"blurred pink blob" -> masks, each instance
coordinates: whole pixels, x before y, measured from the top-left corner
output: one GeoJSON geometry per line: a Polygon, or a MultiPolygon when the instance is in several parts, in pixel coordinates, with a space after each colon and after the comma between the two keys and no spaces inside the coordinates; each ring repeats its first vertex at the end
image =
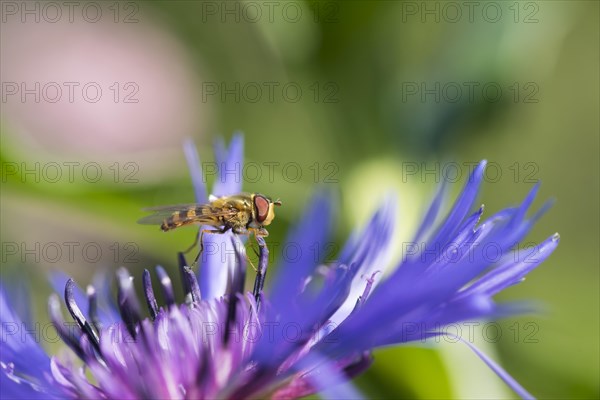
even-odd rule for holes
{"type": "Polygon", "coordinates": [[[27,15],[24,23],[20,14],[4,16],[2,31],[2,120],[5,125],[4,134],[16,133],[20,145],[30,145],[52,154],[103,157],[158,151],[168,147],[180,147],[183,137],[196,134],[205,123],[203,116],[207,115],[196,94],[199,78],[194,72],[182,46],[175,39],[144,15],[138,15],[135,23],[114,22],[112,14],[107,15],[104,8],[105,16],[96,23],[87,22],[76,9],[72,21],[63,9],[62,19],[52,24],[43,19],[36,23],[35,16],[27,15]]]}

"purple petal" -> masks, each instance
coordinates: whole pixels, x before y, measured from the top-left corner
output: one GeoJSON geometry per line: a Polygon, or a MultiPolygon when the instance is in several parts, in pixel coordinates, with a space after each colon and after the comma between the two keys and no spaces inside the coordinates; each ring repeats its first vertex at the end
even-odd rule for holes
{"type": "Polygon", "coordinates": [[[169,308],[175,305],[175,297],[173,289],[172,282],[169,276],[162,266],[156,266],[156,272],[158,276],[161,288],[165,302],[169,308]]]}
{"type": "Polygon", "coordinates": [[[66,284],[64,292],[65,302],[68,310],[71,315],[75,320],[81,329],[94,345],[97,350],[99,350],[99,339],[96,333],[81,311],[79,307],[74,298],[73,291],[75,284],[73,280],[69,279],[66,284]]]}
{"type": "Polygon", "coordinates": [[[118,302],[121,318],[125,324],[131,336],[135,338],[137,333],[136,329],[141,318],[141,309],[134,289],[133,278],[125,268],[122,267],[117,270],[117,278],[118,290],[117,292],[118,302]]]}
{"type": "Polygon", "coordinates": [[[312,365],[319,365],[305,376],[317,390],[321,398],[326,399],[341,399],[345,400],[358,399],[363,399],[363,397],[357,390],[343,373],[330,361],[326,358],[311,354],[299,363],[299,367],[306,369],[312,365]]]}
{"type": "Polygon", "coordinates": [[[156,300],[152,285],[151,277],[150,272],[146,269],[144,269],[143,276],[143,282],[144,294],[146,301],[147,306],[150,313],[151,320],[155,320],[159,312],[159,308],[156,300]]]}
{"type": "Polygon", "coordinates": [[[61,303],[59,297],[56,293],[53,293],[48,300],[48,312],[50,320],[54,325],[57,331],[57,333],[64,343],[76,354],[84,361],[86,358],[83,349],[81,348],[80,341],[82,334],[80,330],[68,329],[69,325],[64,320],[61,310],[61,303]]]}

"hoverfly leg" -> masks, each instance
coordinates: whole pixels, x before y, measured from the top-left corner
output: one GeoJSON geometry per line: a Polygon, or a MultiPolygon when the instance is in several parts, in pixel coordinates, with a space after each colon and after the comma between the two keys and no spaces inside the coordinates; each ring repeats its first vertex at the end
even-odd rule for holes
{"type": "Polygon", "coordinates": [[[189,249],[186,251],[190,251],[198,242],[199,240],[200,244],[200,249],[192,265],[192,269],[194,269],[197,265],[199,259],[203,251],[204,243],[203,244],[203,239],[204,233],[219,234],[223,234],[229,230],[229,227],[223,227],[225,228],[213,230],[215,229],[202,229],[193,246],[189,249]]]}
{"type": "MultiPolygon", "coordinates": [[[[244,228],[238,227],[233,229],[234,234],[250,236],[250,232],[251,234],[253,232],[253,228],[244,228]]],[[[247,261],[251,266],[254,270],[256,272],[258,271],[256,267],[252,262],[247,253],[245,255],[247,261]]]]}
{"type": "MultiPolygon", "coordinates": [[[[260,237],[267,236],[268,232],[263,228],[250,228],[248,229],[250,237],[250,233],[254,234],[254,236],[258,246],[261,247],[260,242],[255,238],[260,237]]],[[[254,269],[257,275],[256,274],[255,286],[262,288],[264,284],[264,276],[263,272],[258,269],[252,264],[248,257],[248,260],[254,269]]],[[[251,244],[250,246],[260,261],[260,252],[251,244]]],[[[256,292],[254,296],[258,296],[258,292],[256,292]]]]}
{"type": "Polygon", "coordinates": [[[254,270],[257,274],[258,273],[258,269],[256,267],[252,262],[250,258],[249,258],[247,254],[246,253],[246,258],[248,262],[254,270]]]}
{"type": "MultiPolygon", "coordinates": [[[[188,253],[192,250],[198,245],[199,239],[201,235],[201,233],[199,233],[199,234],[195,236],[195,240],[194,240],[193,244],[184,251],[183,250],[183,254],[187,254],[188,253]]],[[[202,244],[201,245],[202,247],[202,244]]]]}
{"type": "MultiPolygon", "coordinates": [[[[245,235],[249,237],[251,233],[255,232],[255,228],[239,228],[239,226],[236,230],[236,228],[233,229],[233,233],[240,235],[245,235]]],[[[254,272],[258,272],[258,270],[248,255],[248,253],[246,253],[246,259],[254,271],[254,272]]],[[[252,245],[250,245],[256,254],[258,255],[258,254],[252,245]]]]}

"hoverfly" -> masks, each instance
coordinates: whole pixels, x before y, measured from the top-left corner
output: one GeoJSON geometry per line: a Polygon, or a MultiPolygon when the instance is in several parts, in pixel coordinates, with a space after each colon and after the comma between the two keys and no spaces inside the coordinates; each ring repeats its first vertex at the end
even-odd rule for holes
{"type": "MultiPolygon", "coordinates": [[[[236,195],[219,197],[209,196],[209,204],[194,203],[146,208],[145,211],[151,211],[155,213],[139,220],[139,224],[160,224],[160,228],[166,232],[183,226],[195,224],[213,227],[215,229],[202,229],[200,236],[200,252],[194,261],[195,265],[203,249],[203,233],[222,234],[230,230],[235,234],[246,235],[252,234],[263,237],[268,236],[268,232],[264,227],[269,225],[275,218],[274,207],[282,204],[280,200],[273,201],[267,196],[257,193],[241,193],[236,195]]],[[[195,242],[185,252],[192,250],[198,242],[198,236],[195,242]]]]}

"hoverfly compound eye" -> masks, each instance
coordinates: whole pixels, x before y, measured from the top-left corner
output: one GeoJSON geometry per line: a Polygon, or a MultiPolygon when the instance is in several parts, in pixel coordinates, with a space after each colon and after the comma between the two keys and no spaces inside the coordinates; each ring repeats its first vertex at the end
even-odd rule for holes
{"type": "Polygon", "coordinates": [[[259,223],[264,222],[268,215],[269,211],[269,207],[270,203],[268,199],[261,195],[256,195],[254,198],[254,204],[256,212],[256,218],[259,223]]]}

